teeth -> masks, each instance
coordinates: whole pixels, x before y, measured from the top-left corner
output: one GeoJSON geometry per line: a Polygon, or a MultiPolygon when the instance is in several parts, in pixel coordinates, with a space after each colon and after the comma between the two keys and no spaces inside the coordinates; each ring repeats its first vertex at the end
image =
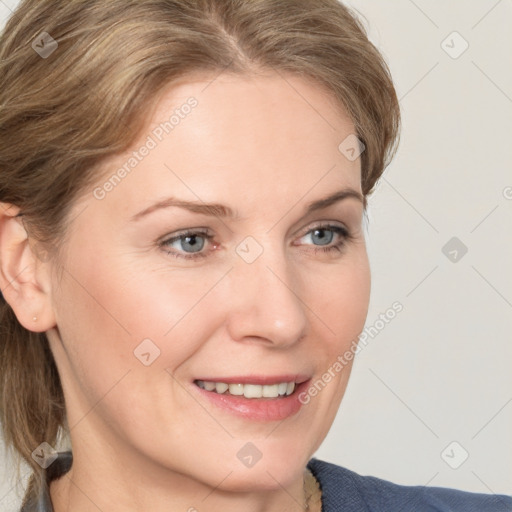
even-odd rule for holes
{"type": "Polygon", "coordinates": [[[278,387],[280,387],[276,384],[274,385],[268,385],[262,386],[262,396],[268,398],[274,398],[278,396],[278,387]]]}
{"type": "Polygon", "coordinates": [[[228,384],[224,383],[215,383],[215,389],[217,393],[221,394],[228,390],[229,387],[228,384]]]}
{"type": "Polygon", "coordinates": [[[208,391],[214,391],[219,394],[229,394],[237,396],[243,396],[246,398],[276,398],[280,396],[289,396],[295,391],[295,382],[286,382],[269,385],[245,384],[238,383],[230,384],[219,382],[203,381],[199,380],[195,382],[199,387],[208,391]]]}
{"type": "Polygon", "coordinates": [[[262,390],[263,386],[259,385],[258,385],[247,384],[243,386],[243,393],[246,398],[261,398],[262,396],[262,390]]]}
{"type": "Polygon", "coordinates": [[[229,384],[229,393],[233,395],[243,395],[244,393],[244,385],[242,384],[229,384]]]}

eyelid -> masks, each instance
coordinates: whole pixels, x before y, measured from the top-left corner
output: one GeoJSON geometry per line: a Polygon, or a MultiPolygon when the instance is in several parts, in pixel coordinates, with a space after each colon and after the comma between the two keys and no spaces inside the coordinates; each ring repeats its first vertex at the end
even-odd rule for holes
{"type": "Polygon", "coordinates": [[[202,235],[206,237],[210,237],[214,236],[211,229],[202,227],[196,228],[188,228],[184,229],[165,235],[158,240],[159,245],[160,244],[164,243],[178,239],[187,235],[194,234],[202,235]]]}
{"type": "Polygon", "coordinates": [[[324,220],[318,220],[313,222],[306,227],[300,230],[294,234],[294,237],[301,238],[307,234],[311,231],[315,229],[321,228],[325,229],[334,228],[339,228],[345,231],[348,238],[351,236],[351,231],[348,226],[339,221],[326,219],[324,220]]]}

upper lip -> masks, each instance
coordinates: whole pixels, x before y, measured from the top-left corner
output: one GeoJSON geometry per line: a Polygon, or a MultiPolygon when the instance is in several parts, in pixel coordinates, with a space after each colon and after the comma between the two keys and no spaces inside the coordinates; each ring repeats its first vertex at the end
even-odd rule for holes
{"type": "Polygon", "coordinates": [[[245,384],[268,385],[286,382],[294,382],[299,384],[312,378],[308,375],[302,374],[284,374],[282,375],[250,375],[226,377],[227,376],[219,377],[206,377],[194,380],[214,382],[220,382],[228,384],[234,384],[238,383],[245,384]]]}

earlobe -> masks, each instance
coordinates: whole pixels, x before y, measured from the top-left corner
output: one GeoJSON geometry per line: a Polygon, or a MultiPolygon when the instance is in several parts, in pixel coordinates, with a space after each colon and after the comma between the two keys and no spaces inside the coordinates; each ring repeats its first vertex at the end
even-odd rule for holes
{"type": "Polygon", "coordinates": [[[24,225],[17,206],[0,202],[0,287],[2,294],[15,313],[19,321],[26,329],[36,332],[44,332],[56,325],[49,293],[50,285],[48,269],[35,253],[29,242],[29,237],[24,225]]]}

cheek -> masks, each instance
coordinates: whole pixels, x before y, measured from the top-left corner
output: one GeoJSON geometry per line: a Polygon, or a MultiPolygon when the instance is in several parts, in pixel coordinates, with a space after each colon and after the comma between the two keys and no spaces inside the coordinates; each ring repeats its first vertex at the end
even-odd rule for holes
{"type": "Polygon", "coordinates": [[[154,268],[149,271],[145,266],[127,258],[102,258],[95,254],[82,254],[80,259],[69,258],[56,307],[60,334],[70,352],[85,367],[94,367],[97,374],[106,367],[110,371],[143,367],[141,353],[149,353],[152,369],[173,369],[191,356],[205,339],[206,331],[213,329],[214,316],[219,316],[219,304],[209,292],[224,273],[222,269],[206,272],[196,272],[192,279],[190,272],[177,271],[171,272],[165,268],[154,268]],[[87,265],[78,265],[78,261],[88,261],[87,265]]]}
{"type": "Polygon", "coordinates": [[[308,305],[314,313],[312,320],[317,317],[319,325],[323,325],[328,338],[335,340],[326,344],[331,359],[344,352],[359,335],[363,329],[369,306],[371,284],[369,262],[365,251],[359,251],[342,264],[334,266],[323,274],[320,284],[311,277],[306,285],[308,305]]]}
{"type": "Polygon", "coordinates": [[[322,434],[318,439],[323,439],[334,419],[346,389],[352,368],[359,335],[363,330],[368,310],[371,284],[369,262],[365,251],[360,251],[352,258],[346,260],[343,265],[333,267],[329,279],[323,279],[323,286],[310,286],[311,307],[315,306],[315,312],[318,316],[317,331],[326,333],[321,344],[317,343],[311,354],[318,359],[319,365],[317,378],[308,391],[309,398],[314,405],[315,415],[311,422],[322,434]]]}

